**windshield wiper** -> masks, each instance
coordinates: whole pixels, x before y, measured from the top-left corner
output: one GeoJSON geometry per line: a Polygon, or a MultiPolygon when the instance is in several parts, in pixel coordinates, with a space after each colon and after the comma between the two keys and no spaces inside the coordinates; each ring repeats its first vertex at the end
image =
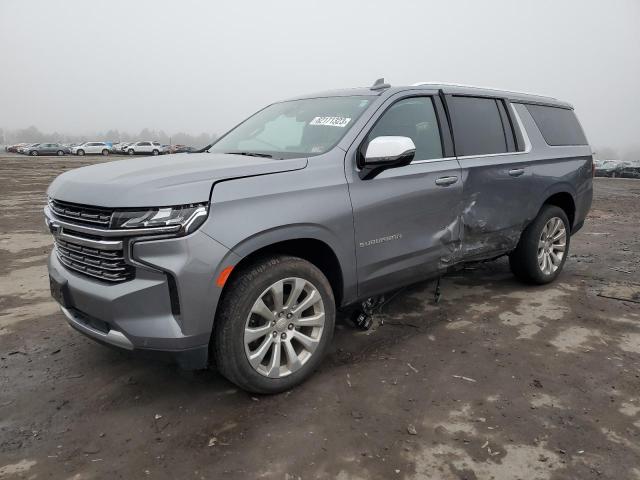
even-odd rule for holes
{"type": "Polygon", "coordinates": [[[201,149],[195,150],[192,152],[190,153],[203,153],[207,152],[208,154],[208,150],[217,142],[213,141],[215,142],[209,144],[201,149]]]}
{"type": "Polygon", "coordinates": [[[273,158],[273,156],[269,154],[256,152],[224,152],[227,154],[231,154],[249,156],[265,158],[273,158]]]}

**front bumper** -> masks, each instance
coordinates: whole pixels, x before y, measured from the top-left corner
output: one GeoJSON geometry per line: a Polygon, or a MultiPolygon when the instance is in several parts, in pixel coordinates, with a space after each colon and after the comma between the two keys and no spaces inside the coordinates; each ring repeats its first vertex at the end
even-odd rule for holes
{"type": "Polygon", "coordinates": [[[128,350],[162,353],[174,357],[184,368],[205,368],[208,361],[208,349],[215,313],[221,290],[215,283],[216,276],[227,266],[237,263],[238,257],[200,230],[186,237],[153,240],[131,239],[127,241],[127,261],[135,267],[135,278],[119,283],[108,283],[68,269],[60,261],[55,251],[50,255],[48,267],[51,277],[65,288],[65,298],[62,310],[71,326],[82,333],[102,343],[128,350]]]}

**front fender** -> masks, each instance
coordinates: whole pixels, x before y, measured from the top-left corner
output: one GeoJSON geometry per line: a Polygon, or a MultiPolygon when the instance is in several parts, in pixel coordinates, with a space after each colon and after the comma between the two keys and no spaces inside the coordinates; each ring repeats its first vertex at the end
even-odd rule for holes
{"type": "Polygon", "coordinates": [[[347,303],[351,300],[355,299],[357,291],[357,282],[356,271],[352,252],[346,251],[342,245],[343,241],[331,230],[321,225],[306,223],[300,223],[280,226],[258,232],[244,239],[235,245],[231,246],[231,251],[240,258],[244,258],[260,250],[281,242],[300,240],[314,240],[324,243],[334,254],[338,261],[342,275],[343,290],[341,293],[342,303],[347,303]]]}

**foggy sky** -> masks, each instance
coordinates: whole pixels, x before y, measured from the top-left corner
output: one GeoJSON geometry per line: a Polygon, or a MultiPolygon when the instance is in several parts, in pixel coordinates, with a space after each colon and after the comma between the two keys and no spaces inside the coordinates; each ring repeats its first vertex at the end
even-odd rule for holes
{"type": "Polygon", "coordinates": [[[135,132],[145,128],[169,131],[222,133],[260,107],[275,100],[326,89],[369,85],[382,75],[394,86],[432,80],[487,86],[547,94],[573,103],[591,144],[625,150],[640,145],[640,0],[559,0],[355,1],[341,0],[232,1],[0,0],[0,128],[11,129],[34,125],[44,131],[79,133],[116,129],[135,132]]]}

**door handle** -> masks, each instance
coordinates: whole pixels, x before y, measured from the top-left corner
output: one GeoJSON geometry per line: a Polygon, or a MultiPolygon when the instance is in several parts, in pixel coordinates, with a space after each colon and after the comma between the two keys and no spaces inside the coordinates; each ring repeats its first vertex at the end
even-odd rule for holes
{"type": "Polygon", "coordinates": [[[448,186],[453,184],[457,182],[459,177],[455,176],[446,176],[444,177],[440,177],[435,180],[435,184],[441,186],[448,186]]]}
{"type": "Polygon", "coordinates": [[[515,169],[512,169],[508,172],[510,176],[514,177],[518,177],[524,174],[524,172],[525,172],[523,168],[519,168],[515,169]]]}

